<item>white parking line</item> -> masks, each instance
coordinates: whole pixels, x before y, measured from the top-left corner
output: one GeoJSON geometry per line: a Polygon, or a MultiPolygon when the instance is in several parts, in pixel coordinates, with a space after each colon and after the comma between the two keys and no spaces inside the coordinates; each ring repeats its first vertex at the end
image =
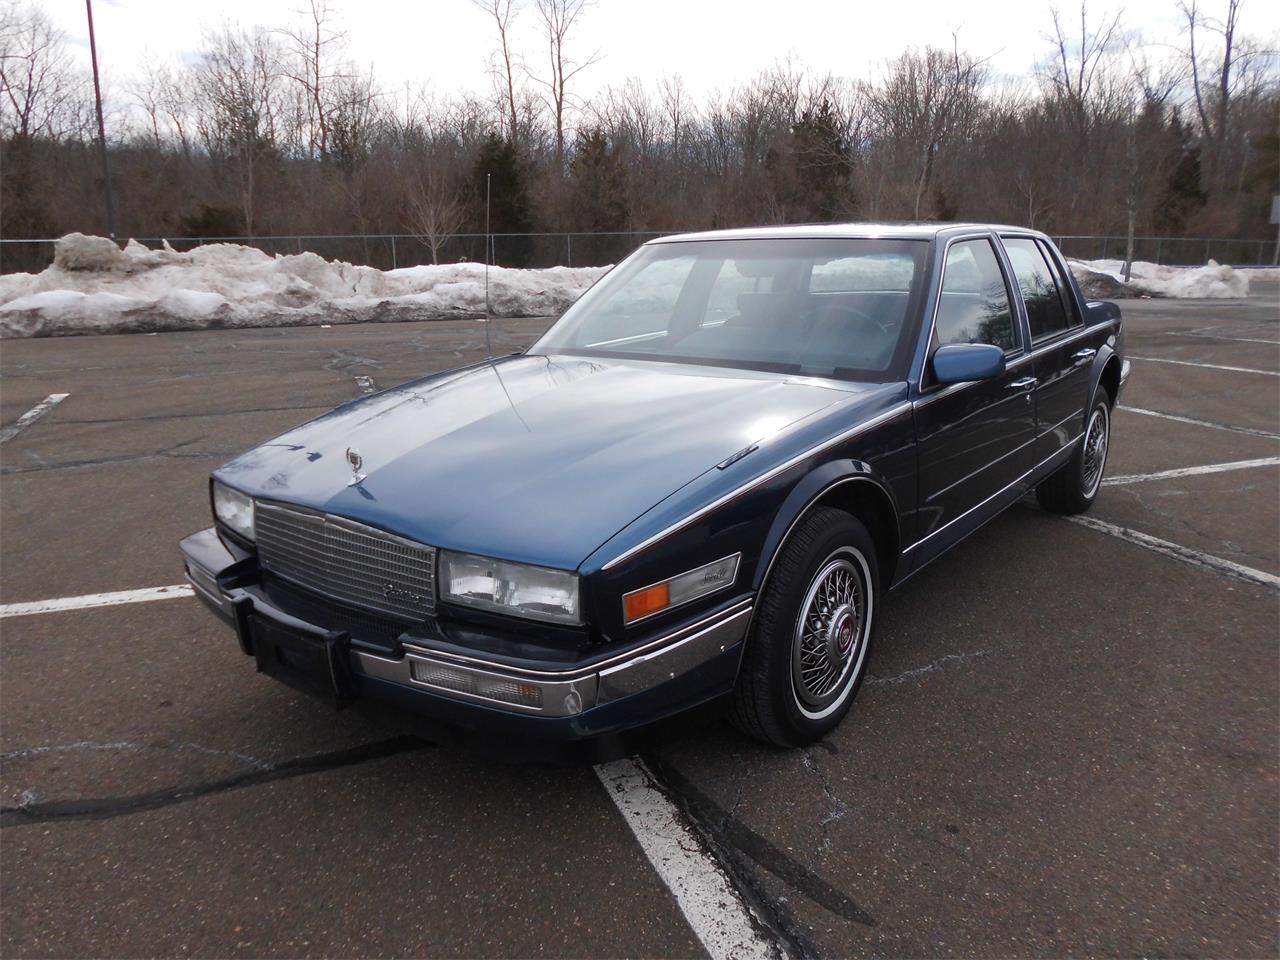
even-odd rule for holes
{"type": "Polygon", "coordinates": [[[1068,516],[1069,521],[1135,544],[1180,561],[1219,572],[1242,580],[1280,589],[1280,577],[1140,532],[1085,516],[1068,516]]]}
{"type": "Polygon", "coordinates": [[[1236,342],[1263,344],[1274,346],[1280,346],[1280,341],[1274,340],[1234,337],[1222,336],[1222,335],[1198,331],[1167,331],[1170,335],[1236,342]]]}
{"type": "Polygon", "coordinates": [[[1280,434],[1273,433],[1253,428],[1221,424],[1189,417],[1127,406],[1119,406],[1120,410],[1127,412],[1164,419],[1187,424],[1240,433],[1272,439],[1280,440],[1280,434]]]}
{"type": "Polygon", "coordinates": [[[1145,362],[1154,362],[1213,369],[1226,371],[1248,373],[1280,377],[1280,372],[1207,363],[1186,361],[1163,358],[1128,356],[1128,359],[1145,362]]]}
{"type": "Polygon", "coordinates": [[[1159,480],[1218,473],[1261,467],[1280,465],[1280,457],[1264,458],[1173,469],[1144,474],[1114,476],[1103,481],[1103,486],[1131,484],[1153,480],[1159,480]]]}
{"type": "Polygon", "coordinates": [[[193,596],[192,588],[186,583],[159,587],[58,598],[46,600],[0,604],[0,618],[93,608],[98,607],[174,599],[193,596]]]}
{"type": "Polygon", "coordinates": [[[69,396],[69,393],[58,393],[50,395],[16,420],[13,424],[0,430],[0,443],[6,442],[24,430],[69,396]]]}
{"type": "Polygon", "coordinates": [[[594,770],[641,846],[644,853],[675,898],[688,923],[713,960],[777,957],[778,951],[763,937],[746,904],[740,899],[722,869],[686,823],[678,808],[656,787],[643,764],[630,758],[597,765],[594,770]]]}

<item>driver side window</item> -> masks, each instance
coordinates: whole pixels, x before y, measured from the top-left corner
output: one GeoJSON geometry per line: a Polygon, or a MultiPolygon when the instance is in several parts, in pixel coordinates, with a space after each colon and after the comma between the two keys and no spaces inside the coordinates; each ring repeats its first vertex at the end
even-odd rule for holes
{"type": "Polygon", "coordinates": [[[958,343],[978,343],[996,345],[1008,353],[1018,348],[1007,287],[991,243],[987,238],[953,242],[947,253],[935,325],[935,346],[958,343]]]}

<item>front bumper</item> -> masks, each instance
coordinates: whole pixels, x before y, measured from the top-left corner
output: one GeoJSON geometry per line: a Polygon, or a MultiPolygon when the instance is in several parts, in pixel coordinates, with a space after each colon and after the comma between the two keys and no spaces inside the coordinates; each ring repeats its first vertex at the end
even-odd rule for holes
{"type": "Polygon", "coordinates": [[[236,631],[243,652],[257,657],[260,671],[265,669],[262,650],[254,650],[255,624],[313,639],[321,667],[331,673],[339,703],[362,695],[390,701],[465,725],[516,728],[524,732],[560,738],[592,737],[645,725],[729,691],[733,683],[752,608],[751,600],[738,601],[703,619],[623,651],[545,670],[434,648],[429,636],[402,634],[391,651],[363,644],[323,624],[305,622],[275,605],[255,586],[256,560],[235,558],[211,527],[181,541],[187,579],[197,596],[236,631]]]}

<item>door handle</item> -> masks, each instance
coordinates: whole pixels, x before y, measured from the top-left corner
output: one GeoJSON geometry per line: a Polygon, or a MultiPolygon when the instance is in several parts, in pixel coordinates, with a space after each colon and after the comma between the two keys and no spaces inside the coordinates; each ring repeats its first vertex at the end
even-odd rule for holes
{"type": "Polygon", "coordinates": [[[1072,359],[1080,363],[1086,362],[1092,359],[1096,356],[1097,350],[1093,348],[1085,348],[1072,355],[1072,359]]]}
{"type": "Polygon", "coordinates": [[[1039,382],[1038,378],[1029,376],[1010,382],[1005,389],[1014,390],[1030,390],[1037,386],[1039,382]]]}

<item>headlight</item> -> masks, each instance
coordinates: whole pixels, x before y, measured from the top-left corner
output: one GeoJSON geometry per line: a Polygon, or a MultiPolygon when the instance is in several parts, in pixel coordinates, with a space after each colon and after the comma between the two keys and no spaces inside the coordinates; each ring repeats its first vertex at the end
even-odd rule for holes
{"type": "Polygon", "coordinates": [[[439,554],[439,585],[444,599],[463,605],[521,617],[570,624],[581,624],[579,601],[579,579],[575,573],[442,550],[439,554]]]}
{"type": "Polygon", "coordinates": [[[629,624],[707,595],[729,586],[735,581],[740,554],[730,556],[699,567],[645,588],[625,594],[623,598],[624,621],[629,624]]]}
{"type": "Polygon", "coordinates": [[[252,498],[215,480],[213,484],[213,503],[215,518],[236,533],[250,541],[254,541],[254,508],[252,498]]]}

